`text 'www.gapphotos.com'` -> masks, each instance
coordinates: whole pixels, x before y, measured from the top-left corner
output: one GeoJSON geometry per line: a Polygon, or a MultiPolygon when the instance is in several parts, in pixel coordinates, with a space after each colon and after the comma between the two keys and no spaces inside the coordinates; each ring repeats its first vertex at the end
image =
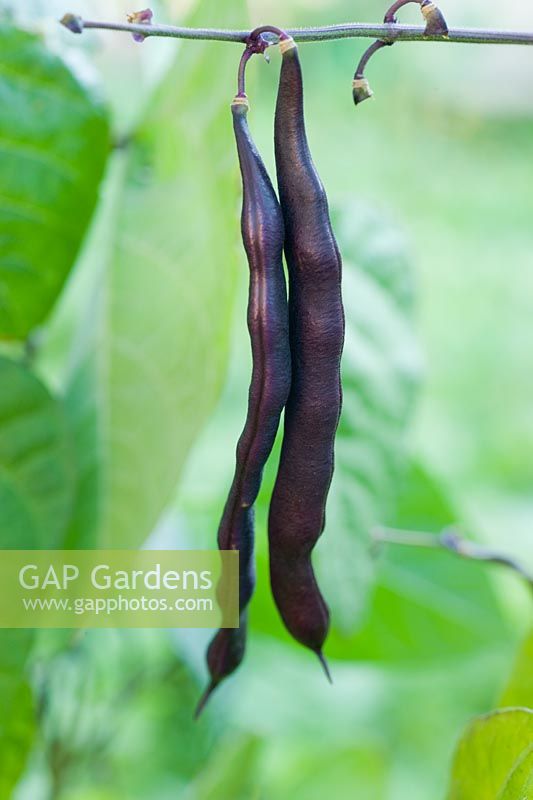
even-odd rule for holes
{"type": "Polygon", "coordinates": [[[115,598],[76,598],[72,599],[60,598],[23,598],[22,602],[25,611],[38,612],[64,612],[82,615],[87,613],[99,615],[110,615],[114,613],[157,612],[209,612],[214,610],[214,604],[212,598],[179,598],[170,600],[163,598],[149,598],[144,596],[136,598],[127,598],[119,595],[115,598]]]}

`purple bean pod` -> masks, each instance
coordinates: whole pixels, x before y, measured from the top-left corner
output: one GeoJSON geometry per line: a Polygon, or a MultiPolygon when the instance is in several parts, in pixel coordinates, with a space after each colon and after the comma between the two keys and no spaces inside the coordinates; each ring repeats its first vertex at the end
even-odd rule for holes
{"type": "Polygon", "coordinates": [[[239,593],[240,627],[235,629],[221,628],[212,640],[207,653],[207,662],[211,679],[197,709],[197,716],[218,684],[237,669],[244,657],[246,640],[247,608],[255,586],[254,551],[254,504],[260,488],[263,469],[272,449],[279,425],[280,417],[289,393],[291,376],[287,294],[282,258],[284,237],[283,219],[279,203],[266,169],[251,137],[247,120],[248,104],[245,96],[237,95],[231,107],[243,188],[241,227],[243,243],[248,258],[250,274],[248,309],[248,325],[251,342],[253,366],[246,422],[237,446],[235,473],[218,531],[219,549],[235,549],[239,551],[239,593]]]}
{"type": "Polygon", "coordinates": [[[292,366],[292,385],[285,412],[284,435],[279,468],[270,506],[269,524],[270,574],[274,598],[285,625],[295,639],[316,653],[327,670],[322,651],[329,627],[329,611],[317,585],[311,561],[311,553],[324,528],[326,503],[334,468],[334,442],[342,404],[340,362],[344,339],[344,316],[341,292],[341,259],[330,222],[327,198],[309,151],[304,122],[302,73],[296,44],[291,39],[280,42],[282,61],[275,119],[275,152],[279,194],[285,227],[285,251],[289,277],[289,323],[292,366]]]}

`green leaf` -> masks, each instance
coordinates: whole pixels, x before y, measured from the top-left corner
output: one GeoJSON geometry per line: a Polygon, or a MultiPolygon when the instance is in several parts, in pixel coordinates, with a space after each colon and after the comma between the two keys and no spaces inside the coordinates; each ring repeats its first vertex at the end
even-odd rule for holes
{"type": "Polygon", "coordinates": [[[46,49],[39,37],[5,25],[0,25],[2,43],[0,62],[0,338],[24,338],[36,326],[42,322],[50,311],[72,266],[95,205],[98,187],[109,149],[109,137],[106,117],[102,109],[79,83],[61,60],[46,49]]]}
{"type": "MultiPolygon", "coordinates": [[[[95,241],[96,250],[86,254],[72,302],[79,310],[79,338],[74,347],[74,369],[68,380],[67,405],[77,434],[81,476],[76,518],[68,541],[89,546],[95,539],[108,546],[136,546],[148,536],[174,491],[187,453],[218,397],[225,372],[237,268],[246,269],[237,245],[239,235],[238,206],[239,185],[230,109],[239,54],[231,48],[216,48],[210,43],[182,43],[174,63],[149,106],[144,123],[127,152],[114,164],[112,180],[116,180],[113,224],[103,220],[109,231],[109,258],[103,276],[100,271],[102,244],[95,241]]],[[[190,23],[221,24],[245,17],[243,4],[224,9],[214,0],[202,2],[190,23]]]]}
{"type": "MultiPolygon", "coordinates": [[[[362,619],[354,635],[344,640],[333,637],[328,652],[340,656],[348,654],[366,659],[423,664],[431,663],[440,664],[445,659],[463,657],[481,650],[495,649],[503,643],[509,646],[511,634],[490,582],[485,565],[468,562],[444,551],[388,545],[382,550],[368,612],[362,619]]],[[[400,486],[397,508],[389,517],[390,524],[397,528],[437,533],[450,524],[457,522],[458,515],[442,490],[422,466],[414,464],[400,486]]]]}
{"type": "Polygon", "coordinates": [[[0,356],[0,546],[4,548],[52,548],[60,546],[72,510],[75,476],[68,426],[63,408],[36,376],[19,363],[0,356]]]}
{"type": "Polygon", "coordinates": [[[351,631],[364,609],[373,572],[368,553],[371,528],[385,516],[393,504],[406,457],[406,429],[410,420],[421,377],[421,358],[412,318],[412,286],[409,266],[401,236],[385,219],[357,204],[350,204],[335,215],[344,266],[343,287],[346,321],[346,340],[342,363],[343,409],[336,442],[336,466],[326,513],[326,529],[317,552],[320,582],[334,615],[338,627],[346,632],[351,631]]]}
{"type": "Polygon", "coordinates": [[[533,797],[533,743],[520,759],[510,775],[498,800],[531,800],[533,797]]]}
{"type": "Polygon", "coordinates": [[[337,238],[342,248],[343,258],[355,264],[383,289],[385,293],[401,308],[408,317],[412,316],[415,304],[415,290],[414,277],[410,262],[409,246],[406,237],[401,230],[384,217],[382,213],[364,203],[351,201],[343,205],[338,205],[332,209],[332,217],[337,238]]]}
{"type": "Polygon", "coordinates": [[[33,632],[28,630],[1,630],[0,635],[0,706],[2,710],[0,717],[0,798],[11,798],[11,792],[23,770],[35,736],[36,724],[32,691],[22,672],[33,640],[33,632]]]}
{"type": "Polygon", "coordinates": [[[499,705],[504,706],[521,706],[533,708],[533,630],[520,648],[515,664],[512,675],[500,701],[499,705]]]}
{"type": "Polygon", "coordinates": [[[531,768],[533,761],[533,711],[516,708],[500,710],[475,720],[469,727],[463,736],[458,746],[454,761],[448,800],[530,800],[533,774],[531,768]]]}

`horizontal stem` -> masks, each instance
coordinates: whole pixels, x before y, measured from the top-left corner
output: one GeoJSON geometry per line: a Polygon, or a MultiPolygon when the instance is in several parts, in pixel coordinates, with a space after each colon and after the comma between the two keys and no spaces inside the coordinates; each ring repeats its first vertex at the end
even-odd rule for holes
{"type": "Polygon", "coordinates": [[[512,557],[485,547],[463,537],[453,528],[446,529],[439,534],[435,534],[384,527],[378,527],[373,530],[373,543],[378,544],[389,544],[403,546],[445,550],[462,558],[506,567],[513,571],[526,581],[533,592],[533,575],[525,567],[512,557]]]}
{"type": "MultiPolygon", "coordinates": [[[[433,35],[425,36],[424,27],[393,24],[379,24],[348,23],[328,26],[292,29],[286,31],[298,42],[313,42],[335,40],[350,38],[377,38],[389,41],[432,41],[458,43],[484,44],[533,45],[533,32],[510,32],[490,30],[466,29],[452,29],[447,36],[433,35]]],[[[196,28],[176,27],[168,25],[145,25],[141,24],[89,21],[78,18],[84,29],[110,30],[141,34],[147,37],[162,37],[222,41],[244,43],[251,32],[247,30],[223,30],[207,28],[196,28]]]]}
{"type": "Polygon", "coordinates": [[[178,27],[167,25],[146,25],[142,24],[105,22],[83,20],[83,29],[90,29],[107,30],[141,34],[146,37],[158,37],[223,41],[245,43],[250,32],[246,31],[222,30],[206,28],[194,28],[178,27]]]}

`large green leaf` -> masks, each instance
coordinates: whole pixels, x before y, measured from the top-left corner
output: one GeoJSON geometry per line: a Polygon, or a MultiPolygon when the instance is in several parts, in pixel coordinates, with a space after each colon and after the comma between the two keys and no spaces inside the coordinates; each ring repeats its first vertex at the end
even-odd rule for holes
{"type": "MultiPolygon", "coordinates": [[[[136,546],[147,537],[174,491],[185,456],[217,398],[225,370],[239,252],[238,192],[237,166],[229,106],[234,88],[239,51],[198,42],[181,44],[173,66],[150,102],[143,125],[125,154],[118,154],[110,174],[112,209],[103,215],[62,311],[79,330],[72,357],[74,367],[68,379],[67,404],[77,436],[81,475],[77,511],[68,542],[89,545],[96,540],[108,545],[136,546]],[[103,258],[102,229],[107,230],[107,259],[103,258]]],[[[227,10],[214,0],[204,0],[191,21],[223,25],[244,17],[244,4],[227,10]]]]}
{"type": "Polygon", "coordinates": [[[533,797],[533,742],[531,745],[521,757],[508,778],[498,800],[531,800],[533,797]]]}
{"type": "Polygon", "coordinates": [[[420,380],[421,358],[412,318],[413,291],[410,270],[404,243],[394,226],[359,204],[349,204],[334,216],[344,262],[343,289],[346,318],[346,340],[342,363],[343,409],[336,442],[336,467],[326,514],[326,529],[317,553],[320,581],[332,609],[337,626],[347,632],[352,630],[365,605],[372,572],[368,554],[371,528],[385,517],[393,505],[406,457],[406,432],[420,380]]]}
{"type": "Polygon", "coordinates": [[[33,741],[36,729],[36,722],[32,691],[23,673],[24,667],[33,638],[33,632],[28,630],[1,630],[0,636],[0,798],[10,798],[12,789],[20,777],[33,741]]]}
{"type": "Polygon", "coordinates": [[[55,301],[72,266],[97,199],[97,191],[109,148],[108,127],[104,111],[79,83],[61,60],[49,52],[37,36],[3,25],[0,29],[2,44],[0,58],[0,338],[23,338],[46,317],[55,301]]]}
{"type": "Polygon", "coordinates": [[[469,727],[459,743],[454,762],[448,800],[531,800],[533,785],[533,711],[517,708],[501,710],[475,720],[469,727]]]}
{"type": "MultiPolygon", "coordinates": [[[[334,634],[328,651],[333,654],[393,662],[408,662],[418,665],[429,662],[440,663],[445,659],[472,654],[480,650],[495,649],[504,643],[511,647],[511,635],[492,587],[484,565],[465,561],[445,551],[390,546],[381,553],[368,611],[359,622],[354,635],[343,640],[334,634]]],[[[442,490],[424,468],[414,464],[400,485],[397,507],[388,518],[391,524],[401,529],[437,532],[457,521],[458,515],[442,490]]]]}
{"type": "Polygon", "coordinates": [[[75,480],[75,472],[67,422],[62,406],[36,377],[22,365],[0,356],[0,546],[6,548],[53,548],[59,546],[71,514],[75,480]]]}

